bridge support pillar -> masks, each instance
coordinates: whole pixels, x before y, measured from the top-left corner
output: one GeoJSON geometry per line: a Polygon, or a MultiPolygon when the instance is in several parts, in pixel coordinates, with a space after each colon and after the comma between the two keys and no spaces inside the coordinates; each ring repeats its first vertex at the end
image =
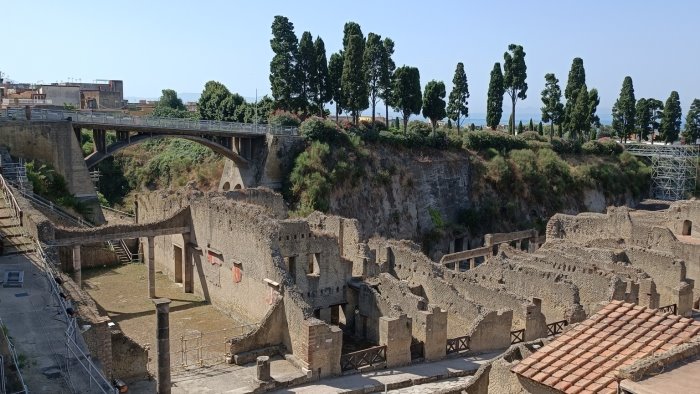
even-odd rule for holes
{"type": "Polygon", "coordinates": [[[155,291],[155,276],[154,241],[154,237],[152,236],[150,237],[146,237],[147,260],[147,278],[148,294],[149,298],[156,298],[155,291]]]}
{"type": "Polygon", "coordinates": [[[182,259],[184,267],[184,289],[185,293],[193,293],[193,266],[191,256],[190,236],[188,232],[183,235],[183,259],[182,259]]]}
{"type": "Polygon", "coordinates": [[[106,130],[98,129],[94,129],[93,132],[93,136],[95,151],[98,152],[102,153],[106,153],[106,130]]]}
{"type": "Polygon", "coordinates": [[[74,245],[73,248],[72,258],[73,268],[73,278],[75,283],[76,283],[80,289],[82,284],[81,281],[81,245],[74,245]]]}
{"type": "Polygon", "coordinates": [[[474,258],[470,259],[469,260],[469,269],[471,270],[475,269],[476,265],[476,259],[474,258]]]}
{"type": "Polygon", "coordinates": [[[171,394],[171,388],[170,354],[169,339],[169,309],[170,299],[161,298],[152,300],[156,307],[156,317],[157,321],[156,334],[157,370],[157,394],[171,394]]]}

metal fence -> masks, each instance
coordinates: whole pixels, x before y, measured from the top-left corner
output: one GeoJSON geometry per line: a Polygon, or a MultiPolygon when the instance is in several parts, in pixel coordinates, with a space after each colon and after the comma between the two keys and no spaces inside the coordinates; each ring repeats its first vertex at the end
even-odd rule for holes
{"type": "Polygon", "coordinates": [[[5,331],[5,325],[0,317],[0,333],[2,342],[6,344],[13,368],[16,372],[15,374],[17,383],[8,384],[7,380],[10,376],[10,373],[6,373],[4,369],[5,361],[3,355],[0,355],[0,393],[4,394],[8,393],[8,389],[12,389],[11,394],[21,394],[29,392],[22,376],[16,350],[14,345],[5,331]]]}
{"type": "MultiPolygon", "coordinates": [[[[136,132],[140,128],[161,129],[206,132],[237,133],[256,134],[295,135],[299,133],[297,127],[218,121],[175,118],[141,117],[109,112],[92,112],[57,110],[32,108],[31,113],[31,120],[54,121],[62,121],[69,120],[76,123],[105,126],[108,130],[110,126],[132,126],[136,132]]],[[[26,113],[24,108],[7,108],[0,116],[9,119],[26,119],[26,113]]]]}
{"type": "Polygon", "coordinates": [[[50,262],[40,243],[38,241],[36,254],[39,258],[42,270],[46,276],[52,297],[56,303],[62,320],[66,324],[65,337],[66,355],[62,369],[66,375],[66,379],[75,391],[81,392],[75,387],[84,385],[83,379],[87,380],[87,385],[90,393],[110,393],[115,394],[119,391],[112,385],[95,364],[90,356],[83,338],[79,331],[76,319],[67,312],[74,309],[72,303],[63,296],[59,286],[58,275],[54,267],[50,262]],[[70,370],[75,369],[83,374],[74,377],[70,370]],[[70,361],[76,361],[71,365],[70,361]]]}
{"type": "Polygon", "coordinates": [[[179,357],[171,357],[171,370],[178,371],[192,368],[207,367],[224,363],[230,351],[230,338],[244,335],[258,328],[259,324],[253,323],[206,332],[195,330],[189,330],[179,338],[179,344],[180,348],[178,352],[179,357]]]}

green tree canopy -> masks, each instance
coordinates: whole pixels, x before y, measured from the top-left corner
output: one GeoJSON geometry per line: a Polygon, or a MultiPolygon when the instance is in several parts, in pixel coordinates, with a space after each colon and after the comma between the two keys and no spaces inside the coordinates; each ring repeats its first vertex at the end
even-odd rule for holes
{"type": "Polygon", "coordinates": [[[571,109],[569,121],[569,127],[570,137],[575,140],[579,139],[582,135],[582,133],[589,130],[590,126],[589,116],[590,112],[589,97],[586,84],[584,83],[577,92],[575,103],[571,109]]]}
{"type": "Polygon", "coordinates": [[[430,119],[433,133],[434,134],[436,130],[437,122],[446,116],[446,103],[444,99],[446,95],[446,91],[444,83],[440,81],[431,80],[426,86],[423,96],[422,111],[423,116],[430,119]]]}
{"type": "Polygon", "coordinates": [[[309,103],[315,101],[317,94],[315,90],[317,86],[316,80],[317,75],[316,55],[311,32],[305,31],[302,35],[298,45],[297,57],[299,93],[298,102],[296,107],[303,109],[305,113],[308,111],[309,103]]]}
{"type": "Polygon", "coordinates": [[[337,53],[333,53],[330,58],[328,66],[328,76],[329,74],[328,83],[329,89],[332,93],[331,98],[335,105],[336,122],[338,121],[338,117],[343,110],[342,93],[342,87],[341,80],[342,82],[343,64],[344,62],[342,52],[337,53]]]}
{"type": "Polygon", "coordinates": [[[155,117],[178,118],[187,118],[196,117],[197,114],[192,112],[187,111],[187,110],[181,99],[178,97],[177,92],[171,89],[164,89],[160,98],[154,108],[154,112],[150,115],[155,117]]]}
{"type": "Polygon", "coordinates": [[[554,134],[554,124],[560,125],[564,115],[564,107],[561,101],[561,90],[559,86],[559,81],[553,73],[549,73],[545,75],[545,87],[541,94],[542,98],[543,107],[541,107],[542,117],[542,122],[550,122],[550,142],[554,134]]]}
{"type": "Polygon", "coordinates": [[[314,43],[314,50],[316,58],[316,74],[314,80],[313,90],[315,94],[314,101],[319,111],[319,116],[323,117],[324,113],[324,103],[331,101],[333,97],[333,86],[329,76],[329,70],[324,41],[319,37],[317,37],[314,43]]]}
{"type": "Polygon", "coordinates": [[[698,144],[700,139],[700,99],[694,99],[690,107],[686,117],[685,127],[683,135],[687,143],[692,144],[698,144]]]}
{"type": "Polygon", "coordinates": [[[341,81],[341,85],[344,107],[351,111],[354,123],[357,124],[360,111],[369,107],[368,96],[368,86],[363,67],[364,39],[358,35],[352,35],[348,38],[344,53],[343,71],[341,81]]]}
{"type": "Polygon", "coordinates": [[[588,120],[589,130],[590,134],[589,139],[596,139],[596,130],[600,125],[600,119],[596,113],[598,105],[600,104],[600,100],[599,95],[597,89],[594,88],[588,91],[588,103],[589,101],[588,120]]]}
{"type": "MultiPolygon", "coordinates": [[[[507,52],[504,53],[504,81],[503,83],[505,90],[511,98],[512,106],[511,118],[515,121],[515,113],[516,103],[518,99],[523,100],[527,98],[527,94],[528,84],[526,83],[527,73],[527,69],[525,61],[525,55],[522,45],[510,44],[507,52]]],[[[514,134],[514,129],[510,129],[511,134],[514,134]]]]}
{"type": "Polygon", "coordinates": [[[385,58],[387,56],[385,51],[384,44],[381,39],[381,36],[370,32],[367,37],[367,41],[365,47],[363,61],[363,66],[367,83],[369,96],[369,103],[372,110],[372,127],[374,127],[375,121],[376,106],[382,87],[383,75],[387,62],[385,58]]]}
{"type": "Polygon", "coordinates": [[[468,88],[467,76],[465,72],[463,63],[459,62],[456,67],[453,79],[453,88],[449,95],[447,110],[447,116],[456,123],[458,134],[460,130],[461,117],[469,117],[468,106],[468,99],[470,96],[468,88]]]}
{"type": "Polygon", "coordinates": [[[491,72],[488,92],[487,97],[487,114],[486,116],[487,126],[495,131],[500,122],[502,115],[502,111],[503,97],[505,90],[500,63],[496,62],[491,72]]]}
{"type": "MultiPolygon", "coordinates": [[[[578,114],[572,114],[578,98],[579,91],[584,84],[585,86],[585,71],[582,59],[577,57],[573,59],[572,65],[568,75],[568,79],[564,94],[566,101],[564,111],[563,126],[567,129],[571,129],[571,120],[574,115],[578,116],[578,114]]],[[[575,137],[575,133],[572,133],[571,137],[575,137]]]]}
{"type": "Polygon", "coordinates": [[[627,76],[624,79],[619,98],[617,100],[614,106],[613,117],[617,122],[617,127],[616,132],[618,133],[621,143],[626,141],[628,136],[634,133],[635,127],[636,103],[634,92],[633,83],[631,77],[627,76]]]}
{"type": "Polygon", "coordinates": [[[298,58],[298,41],[294,31],[294,25],[286,17],[277,15],[272,24],[272,33],[273,37],[270,42],[274,55],[270,65],[270,74],[269,78],[271,86],[272,95],[276,102],[278,107],[287,110],[292,110],[295,106],[295,102],[299,95],[299,81],[297,60],[298,58]]]}
{"type": "Polygon", "coordinates": [[[680,131],[682,113],[680,101],[678,93],[676,91],[672,91],[664,106],[663,114],[660,127],[661,135],[665,143],[674,143],[678,138],[680,131]]]}
{"type": "Polygon", "coordinates": [[[420,81],[420,74],[418,68],[406,66],[403,66],[396,69],[393,79],[392,100],[393,106],[402,114],[404,133],[406,133],[407,125],[410,115],[420,113],[422,104],[422,95],[420,81]]]}
{"type": "Polygon", "coordinates": [[[394,41],[388,37],[383,40],[384,54],[384,63],[382,67],[382,71],[380,81],[380,93],[379,97],[384,101],[385,109],[385,114],[387,125],[388,127],[389,117],[389,106],[393,105],[391,102],[392,95],[391,91],[392,87],[392,77],[396,67],[395,63],[392,58],[394,51],[394,41]]]}

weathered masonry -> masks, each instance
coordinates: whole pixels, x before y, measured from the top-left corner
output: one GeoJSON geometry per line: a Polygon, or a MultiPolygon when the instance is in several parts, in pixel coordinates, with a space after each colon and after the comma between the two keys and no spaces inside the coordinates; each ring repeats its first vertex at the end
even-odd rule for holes
{"type": "Polygon", "coordinates": [[[233,362],[250,363],[258,356],[284,352],[311,376],[325,376],[347,370],[401,365],[420,360],[436,360],[459,352],[479,352],[506,348],[512,343],[531,340],[558,333],[567,324],[584,320],[598,309],[601,302],[619,300],[656,308],[673,305],[681,315],[688,312],[693,302],[693,270],[686,262],[696,256],[692,223],[697,223],[698,202],[680,202],[663,212],[631,211],[617,208],[604,215],[555,216],[549,224],[546,239],[531,230],[514,233],[486,235],[484,249],[457,253],[438,263],[429,260],[413,242],[364,238],[356,220],[314,213],[305,219],[290,219],[280,196],[266,189],[251,189],[222,193],[204,193],[192,190],[148,193],[138,197],[138,222],[156,222],[189,208],[189,233],[155,237],[153,245],[154,264],[174,281],[182,283],[184,271],[193,270],[191,289],[225,312],[243,316],[260,324],[253,332],[229,340],[233,362]],[[630,231],[612,230],[608,233],[587,226],[598,226],[589,218],[625,225],[624,216],[638,224],[654,222],[660,229],[644,231],[668,234],[666,244],[650,235],[642,241],[630,231]],[[483,262],[464,269],[450,263],[476,257],[464,253],[482,253],[483,262]]]}

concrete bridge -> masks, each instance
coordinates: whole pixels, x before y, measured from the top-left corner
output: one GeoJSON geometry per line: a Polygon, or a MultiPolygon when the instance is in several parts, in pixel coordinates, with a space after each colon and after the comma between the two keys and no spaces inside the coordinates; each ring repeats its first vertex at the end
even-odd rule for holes
{"type": "Polygon", "coordinates": [[[83,112],[41,109],[0,109],[0,145],[6,145],[12,155],[30,160],[39,160],[50,165],[65,178],[69,191],[92,208],[94,222],[99,225],[104,222],[94,185],[87,169],[127,147],[154,138],[181,138],[194,141],[208,147],[227,159],[219,188],[223,191],[250,187],[263,186],[278,189],[285,175],[289,171],[297,152],[304,146],[296,128],[243,123],[166,118],[136,117],[120,114],[83,112]],[[95,143],[95,151],[84,158],[80,143],[80,135],[82,129],[92,130],[95,143]],[[117,140],[108,145],[107,130],[114,130],[117,140]]]}
{"type": "Polygon", "coordinates": [[[194,141],[208,147],[232,161],[238,166],[247,166],[255,153],[254,140],[264,140],[267,135],[297,135],[298,131],[296,127],[290,127],[243,123],[175,118],[137,117],[116,113],[101,113],[43,109],[31,109],[29,113],[24,109],[6,109],[3,114],[6,119],[24,119],[36,121],[59,122],[70,121],[79,141],[81,129],[92,129],[95,151],[85,158],[86,167],[91,168],[106,158],[129,146],[154,138],[182,138],[194,141]],[[107,146],[107,130],[116,131],[116,141],[107,146]]]}

